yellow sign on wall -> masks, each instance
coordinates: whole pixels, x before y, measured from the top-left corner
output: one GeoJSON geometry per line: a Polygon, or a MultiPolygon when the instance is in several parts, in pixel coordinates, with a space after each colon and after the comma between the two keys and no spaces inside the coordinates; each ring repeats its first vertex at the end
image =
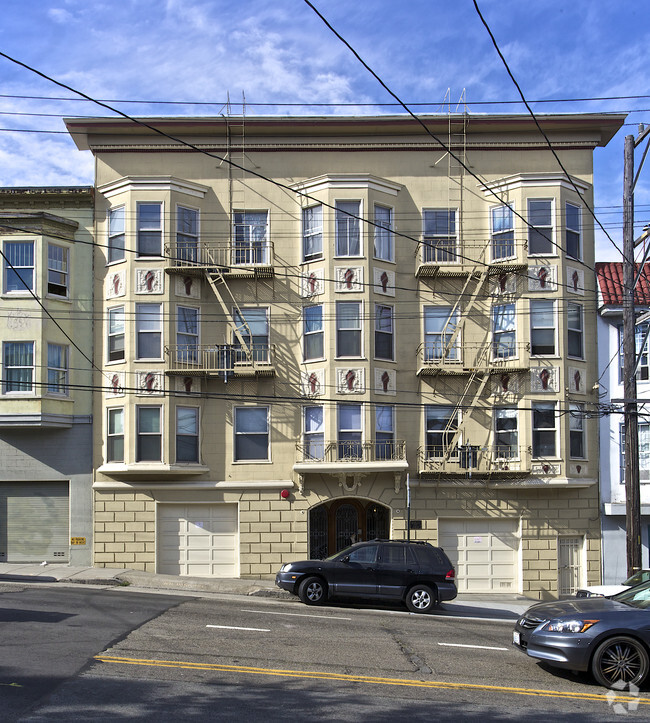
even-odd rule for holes
{"type": "Polygon", "coordinates": [[[71,545],[86,545],[86,537],[71,537],[70,542],[71,545]]]}

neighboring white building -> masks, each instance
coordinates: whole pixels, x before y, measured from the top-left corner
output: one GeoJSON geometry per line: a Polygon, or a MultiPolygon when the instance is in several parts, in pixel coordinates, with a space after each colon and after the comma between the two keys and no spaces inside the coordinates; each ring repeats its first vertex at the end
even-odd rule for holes
{"type": "MultiPolygon", "coordinates": [[[[600,421],[600,487],[601,495],[603,584],[612,584],[623,581],[627,576],[626,526],[626,496],[624,475],[623,414],[604,414],[600,421]]],[[[596,263],[599,297],[598,340],[599,376],[603,404],[624,397],[622,339],[623,315],[623,266],[621,262],[596,263]]],[[[639,457],[641,492],[642,567],[650,567],[650,409],[639,406],[639,457]]],[[[650,356],[646,342],[637,374],[637,398],[650,398],[650,356]]],[[[636,289],[635,304],[638,312],[650,309],[650,280],[642,276],[636,289]]],[[[643,326],[637,327],[637,353],[640,349],[643,334],[643,326]]]]}

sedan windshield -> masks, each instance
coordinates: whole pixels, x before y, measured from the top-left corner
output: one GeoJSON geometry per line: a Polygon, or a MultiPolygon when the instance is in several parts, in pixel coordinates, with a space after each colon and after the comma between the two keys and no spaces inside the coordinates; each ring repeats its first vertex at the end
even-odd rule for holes
{"type": "Polygon", "coordinates": [[[340,550],[332,555],[329,555],[331,556],[325,558],[325,560],[332,561],[342,556],[344,556],[349,553],[349,551],[353,548],[349,547],[347,547],[342,550],[340,550]]]}
{"type": "Polygon", "coordinates": [[[650,608],[650,582],[646,582],[612,596],[611,599],[621,602],[640,609],[645,609],[650,608]]]}

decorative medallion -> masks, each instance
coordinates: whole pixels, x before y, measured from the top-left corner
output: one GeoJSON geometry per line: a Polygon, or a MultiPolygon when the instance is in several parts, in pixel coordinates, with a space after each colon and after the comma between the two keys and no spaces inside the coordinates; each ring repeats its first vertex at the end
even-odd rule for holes
{"type": "Polygon", "coordinates": [[[117,372],[107,371],[106,375],[108,378],[108,383],[106,389],[108,397],[121,397],[125,395],[125,374],[123,371],[117,372]]]}
{"type": "Polygon", "coordinates": [[[105,282],[106,283],[105,294],[105,299],[111,299],[124,296],[126,292],[125,285],[125,269],[108,273],[105,282]]]}
{"type": "Polygon", "coordinates": [[[375,368],[374,373],[374,390],[377,394],[396,395],[396,371],[392,369],[387,369],[375,368]]]}
{"type": "Polygon", "coordinates": [[[365,392],[365,368],[336,368],[337,389],[337,393],[342,394],[360,394],[365,392]]]}
{"type": "Polygon", "coordinates": [[[175,378],[175,391],[180,394],[190,394],[194,395],[200,393],[201,389],[201,381],[196,377],[188,376],[184,377],[180,376],[175,378]]]}
{"type": "Polygon", "coordinates": [[[395,275],[394,271],[375,267],[373,270],[373,279],[374,291],[376,293],[388,296],[395,296],[395,275]]]}
{"type": "Polygon", "coordinates": [[[559,388],[559,370],[555,367],[530,367],[530,374],[531,392],[535,393],[540,392],[556,393],[559,388]]]}
{"type": "Polygon", "coordinates": [[[537,266],[529,266],[527,271],[528,281],[528,287],[529,291],[553,292],[557,290],[557,267],[550,265],[541,265],[537,266]]]}
{"type": "Polygon", "coordinates": [[[359,266],[352,266],[348,267],[335,267],[335,292],[359,292],[363,291],[363,283],[364,279],[363,272],[363,267],[359,266]]]}
{"type": "Polygon", "coordinates": [[[513,273],[503,272],[495,276],[490,276],[490,295],[496,297],[515,294],[517,290],[517,275],[513,273]]]}
{"type": "Polygon", "coordinates": [[[566,285],[568,291],[575,294],[584,295],[585,291],[584,286],[584,270],[571,267],[567,267],[566,272],[567,276],[566,285]]]}
{"type": "Polygon", "coordinates": [[[567,372],[567,386],[570,393],[586,394],[585,370],[577,367],[568,367],[567,372]]]}
{"type": "Polygon", "coordinates": [[[138,395],[162,395],[164,392],[164,375],[159,372],[150,371],[148,372],[137,372],[137,379],[138,395]]]}
{"type": "Polygon", "coordinates": [[[136,271],[136,294],[159,294],[163,293],[163,273],[162,269],[142,269],[138,268],[136,271]]]}
{"type": "Polygon", "coordinates": [[[199,299],[201,294],[201,283],[200,278],[191,276],[179,276],[181,275],[175,277],[175,285],[174,289],[176,296],[195,299],[199,299]]]}
{"type": "Polygon", "coordinates": [[[323,369],[316,369],[312,370],[301,370],[301,392],[303,396],[312,397],[322,395],[325,391],[325,386],[324,381],[325,377],[325,373],[323,369]]]}
{"type": "Polygon", "coordinates": [[[310,298],[324,293],[324,269],[320,268],[309,271],[308,273],[301,276],[301,293],[302,297],[310,298]]]}

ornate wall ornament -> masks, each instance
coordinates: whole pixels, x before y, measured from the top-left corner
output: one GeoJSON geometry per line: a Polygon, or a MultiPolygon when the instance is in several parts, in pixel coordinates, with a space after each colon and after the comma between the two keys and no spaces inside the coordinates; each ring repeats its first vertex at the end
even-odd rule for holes
{"type": "Polygon", "coordinates": [[[570,393],[578,393],[585,394],[586,392],[585,370],[577,367],[568,367],[567,372],[567,381],[566,385],[570,393]]]}
{"type": "Polygon", "coordinates": [[[126,292],[125,275],[125,269],[108,273],[105,282],[106,285],[105,290],[105,299],[111,299],[124,296],[126,292]]]}
{"type": "Polygon", "coordinates": [[[586,460],[585,462],[573,463],[569,465],[569,472],[571,476],[586,476],[588,470],[587,469],[586,460]]]}
{"type": "Polygon", "coordinates": [[[374,390],[377,394],[396,395],[396,371],[393,369],[389,369],[375,368],[374,373],[374,390]]]}
{"type": "Polygon", "coordinates": [[[164,394],[164,375],[160,372],[149,371],[145,372],[137,372],[137,394],[140,396],[144,395],[146,396],[153,395],[158,396],[164,394]]]}
{"type": "Polygon", "coordinates": [[[325,289],[324,282],[324,269],[319,268],[311,270],[307,273],[302,275],[301,280],[301,295],[305,298],[311,298],[323,294],[325,289]]]}
{"type": "Polygon", "coordinates": [[[174,282],[174,291],[177,296],[194,299],[199,299],[201,294],[201,281],[199,277],[189,276],[184,276],[176,275],[174,282]]]}
{"type": "Polygon", "coordinates": [[[517,374],[513,372],[506,371],[491,376],[491,392],[492,396],[498,397],[503,400],[509,400],[520,394],[523,384],[523,379],[521,374],[517,374]]]}
{"type": "Polygon", "coordinates": [[[343,293],[358,292],[363,291],[363,283],[364,279],[363,272],[363,267],[359,266],[346,266],[344,267],[335,267],[335,291],[343,293]]]}
{"type": "Polygon", "coordinates": [[[559,389],[559,368],[548,366],[542,367],[530,367],[530,381],[531,387],[530,391],[533,393],[541,392],[546,393],[557,393],[559,389]]]}
{"type": "Polygon", "coordinates": [[[489,295],[496,297],[511,295],[516,294],[517,290],[517,275],[513,273],[505,272],[490,277],[489,295]]]}
{"type": "Polygon", "coordinates": [[[557,267],[552,265],[530,265],[527,272],[528,282],[528,287],[529,291],[553,292],[557,290],[557,267]]]}
{"type": "Polygon", "coordinates": [[[337,390],[337,394],[361,394],[365,392],[365,368],[336,368],[337,390]]]}
{"type": "Polygon", "coordinates": [[[108,378],[107,381],[106,390],[107,396],[112,398],[125,396],[125,371],[116,372],[107,370],[106,374],[108,378]]]}
{"type": "Polygon", "coordinates": [[[136,271],[136,294],[159,294],[163,293],[163,269],[144,269],[138,268],[136,271]]]}
{"type": "Polygon", "coordinates": [[[566,280],[566,286],[568,291],[575,294],[584,295],[585,291],[584,286],[584,270],[571,267],[567,267],[566,272],[567,277],[566,280]]]}
{"type": "Polygon", "coordinates": [[[531,474],[536,475],[541,477],[548,476],[554,476],[560,474],[560,468],[558,464],[545,461],[540,462],[536,462],[531,465],[531,474]]]}
{"type": "Polygon", "coordinates": [[[301,392],[302,396],[312,397],[319,396],[325,393],[325,373],[324,369],[310,369],[308,370],[301,370],[301,392]]]}
{"type": "Polygon", "coordinates": [[[374,267],[373,270],[373,284],[375,293],[395,297],[395,271],[374,267]]]}
{"type": "Polygon", "coordinates": [[[201,392],[201,381],[198,377],[188,376],[184,377],[180,376],[175,378],[175,383],[174,387],[176,392],[180,394],[190,394],[195,395],[201,392]]]}

